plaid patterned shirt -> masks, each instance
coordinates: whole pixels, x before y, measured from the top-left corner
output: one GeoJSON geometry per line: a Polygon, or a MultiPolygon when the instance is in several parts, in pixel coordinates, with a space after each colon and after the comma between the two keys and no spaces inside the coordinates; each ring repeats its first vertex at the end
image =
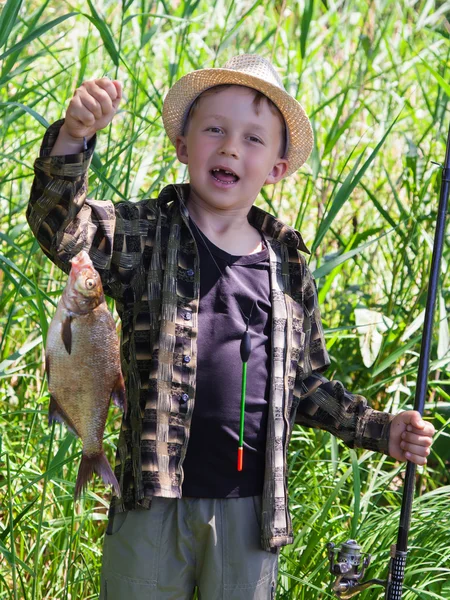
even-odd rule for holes
{"type": "MultiPolygon", "coordinates": [[[[110,514],[140,507],[149,508],[152,496],[181,497],[183,474],[182,466],[188,443],[196,389],[196,367],[200,274],[197,248],[188,224],[186,204],[190,184],[170,185],[164,188],[157,198],[138,202],[95,201],[87,198],[88,171],[95,145],[95,136],[84,152],[66,156],[49,156],[64,120],[59,120],[48,128],[34,166],[35,172],[27,214],[28,222],[44,253],[67,274],[70,269],[69,260],[82,249],[87,250],[102,278],[105,293],[114,298],[122,324],[121,344],[122,368],[126,382],[129,410],[122,422],[117,451],[115,471],[121,487],[121,497],[112,496],[110,514]],[[182,361],[188,354],[190,362],[182,361]]],[[[272,309],[272,354],[261,533],[261,546],[268,550],[291,543],[293,538],[287,491],[287,450],[294,423],[327,430],[339,437],[350,447],[361,447],[387,453],[391,415],[371,409],[363,397],[349,393],[339,382],[331,382],[318,372],[329,365],[314,282],[301,251],[308,252],[299,233],[254,205],[248,215],[249,223],[262,233],[269,247],[272,309]]]]}

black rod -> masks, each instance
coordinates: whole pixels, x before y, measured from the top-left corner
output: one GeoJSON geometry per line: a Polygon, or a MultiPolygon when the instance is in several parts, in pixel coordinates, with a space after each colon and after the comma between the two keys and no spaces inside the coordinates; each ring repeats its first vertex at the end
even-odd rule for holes
{"type": "MultiPolygon", "coordinates": [[[[434,241],[429,284],[417,380],[414,409],[423,415],[428,385],[428,377],[429,363],[435,307],[439,278],[441,260],[445,235],[445,224],[448,202],[450,183],[450,127],[449,127],[444,165],[440,190],[440,197],[436,225],[436,231],[434,241]]],[[[416,465],[408,460],[403,491],[400,521],[396,546],[392,550],[388,584],[386,590],[385,600],[401,600],[406,561],[408,537],[410,526],[415,484],[416,465]]]]}

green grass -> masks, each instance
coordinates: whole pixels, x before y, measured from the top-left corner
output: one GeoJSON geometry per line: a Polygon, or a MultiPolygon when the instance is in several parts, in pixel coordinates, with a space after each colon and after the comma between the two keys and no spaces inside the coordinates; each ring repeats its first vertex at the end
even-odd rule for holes
{"type": "MultiPolygon", "coordinates": [[[[185,166],[178,164],[162,127],[161,112],[164,95],[178,77],[196,68],[220,66],[237,52],[256,52],[274,61],[289,92],[301,102],[314,125],[315,146],[311,157],[296,175],[263,190],[256,203],[299,229],[312,251],[311,267],[315,271],[332,364],[327,376],[341,380],[350,390],[365,394],[375,408],[394,412],[412,407],[420,346],[421,318],[425,305],[440,181],[439,162],[443,162],[449,118],[450,29],[448,1],[340,1],[286,0],[267,3],[249,0],[210,3],[202,0],[107,2],[8,0],[0,12],[0,379],[0,599],[85,599],[98,597],[101,552],[109,495],[97,479],[80,503],[73,503],[73,489],[82,446],[62,426],[47,426],[48,397],[43,366],[43,343],[65,278],[40,252],[24,220],[36,156],[47,125],[62,116],[75,88],[85,80],[107,75],[123,82],[125,99],[111,126],[100,134],[90,174],[90,197],[135,200],[155,195],[167,183],[186,180],[185,166]],[[371,339],[355,326],[355,308],[366,308],[392,319],[373,364],[363,364],[361,349],[371,339]]],[[[282,551],[278,598],[311,600],[331,597],[325,544],[356,537],[373,559],[367,577],[386,577],[390,545],[396,541],[404,466],[367,451],[352,452],[325,432],[297,428],[290,449],[290,492],[296,543],[282,551]]],[[[450,594],[449,476],[450,359],[448,325],[450,250],[444,247],[440,306],[437,311],[427,411],[439,433],[427,469],[419,468],[403,599],[447,599],[450,594]]],[[[105,448],[112,461],[121,414],[110,410],[105,448]]],[[[361,593],[362,600],[382,598],[381,588],[361,593]]]]}

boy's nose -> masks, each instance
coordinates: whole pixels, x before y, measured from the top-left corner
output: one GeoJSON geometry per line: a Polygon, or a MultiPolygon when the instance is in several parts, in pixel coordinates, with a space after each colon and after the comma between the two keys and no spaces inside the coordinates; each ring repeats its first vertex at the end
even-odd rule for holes
{"type": "Polygon", "coordinates": [[[238,158],[238,151],[237,149],[234,145],[226,144],[219,150],[219,154],[234,157],[234,158],[238,158]]]}

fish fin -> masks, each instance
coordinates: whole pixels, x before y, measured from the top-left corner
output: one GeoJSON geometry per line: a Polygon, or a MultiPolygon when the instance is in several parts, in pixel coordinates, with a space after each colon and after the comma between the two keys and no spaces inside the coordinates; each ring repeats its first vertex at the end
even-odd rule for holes
{"type": "Polygon", "coordinates": [[[120,486],[103,451],[100,453],[92,456],[82,455],[82,459],[79,467],[78,474],[75,486],[75,492],[74,494],[75,500],[80,497],[82,491],[86,489],[88,482],[92,477],[95,471],[100,476],[105,484],[110,484],[112,485],[117,496],[120,497],[120,486]]]}
{"type": "Polygon", "coordinates": [[[72,342],[72,337],[71,324],[72,318],[71,316],[67,316],[64,321],[62,325],[61,334],[62,340],[67,351],[69,355],[71,354],[72,342]]]}
{"type": "Polygon", "coordinates": [[[46,353],[45,358],[45,371],[47,376],[47,380],[48,386],[50,383],[50,360],[48,355],[46,353]]]}
{"type": "Polygon", "coordinates": [[[127,402],[125,386],[124,379],[121,372],[115,383],[111,393],[111,397],[114,404],[118,407],[123,410],[125,417],[127,413],[127,402]]]}
{"type": "Polygon", "coordinates": [[[61,407],[56,400],[54,396],[50,395],[50,400],[48,418],[48,423],[50,426],[52,422],[55,421],[62,423],[67,427],[70,432],[76,436],[81,437],[70,419],[65,412],[61,407]]]}

